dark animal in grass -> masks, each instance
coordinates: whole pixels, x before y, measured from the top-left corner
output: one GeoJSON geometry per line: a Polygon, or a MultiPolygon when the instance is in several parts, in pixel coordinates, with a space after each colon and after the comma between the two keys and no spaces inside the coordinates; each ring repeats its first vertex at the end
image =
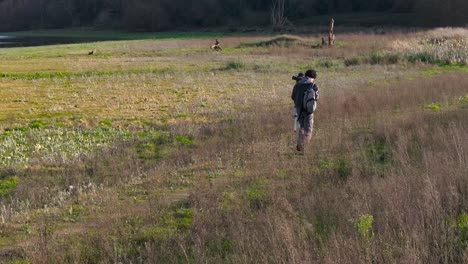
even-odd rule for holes
{"type": "Polygon", "coordinates": [[[320,44],[319,44],[312,45],[312,48],[317,49],[317,48],[321,48],[321,45],[320,44]]]}
{"type": "Polygon", "coordinates": [[[220,51],[223,49],[220,47],[220,43],[217,38],[215,41],[215,44],[210,47],[211,49],[216,51],[220,51]]]}
{"type": "Polygon", "coordinates": [[[312,45],[313,50],[314,49],[321,48],[326,45],[328,44],[326,43],[324,37],[322,37],[321,40],[321,44],[318,44],[312,45]]]}
{"type": "Polygon", "coordinates": [[[95,55],[96,51],[97,50],[92,49],[94,50],[89,51],[88,54],[89,55],[95,55]]]}

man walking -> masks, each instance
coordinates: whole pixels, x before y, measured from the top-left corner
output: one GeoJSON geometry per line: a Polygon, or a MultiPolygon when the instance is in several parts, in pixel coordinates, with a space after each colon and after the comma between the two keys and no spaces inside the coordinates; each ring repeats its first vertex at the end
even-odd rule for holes
{"type": "Polygon", "coordinates": [[[298,115],[298,120],[300,127],[298,135],[297,142],[296,150],[302,152],[306,144],[311,140],[313,129],[313,114],[316,108],[316,103],[319,98],[318,86],[315,83],[317,75],[316,71],[310,69],[306,71],[305,76],[300,80],[296,84],[293,89],[291,98],[294,102],[295,108],[298,115]]]}

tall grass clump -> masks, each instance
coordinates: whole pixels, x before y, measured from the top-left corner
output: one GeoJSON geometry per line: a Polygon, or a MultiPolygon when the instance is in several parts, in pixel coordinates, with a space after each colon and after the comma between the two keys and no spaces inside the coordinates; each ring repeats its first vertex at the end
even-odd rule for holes
{"type": "Polygon", "coordinates": [[[229,60],[222,69],[223,70],[241,70],[245,68],[246,66],[246,64],[241,60],[229,60]]]}
{"type": "Polygon", "coordinates": [[[344,61],[345,66],[353,66],[357,65],[362,64],[363,60],[363,58],[361,57],[353,57],[349,58],[346,58],[344,61]]]}
{"type": "Polygon", "coordinates": [[[400,56],[397,54],[387,53],[376,52],[372,53],[367,57],[365,59],[366,62],[372,65],[381,64],[396,64],[400,60],[400,56]]]}

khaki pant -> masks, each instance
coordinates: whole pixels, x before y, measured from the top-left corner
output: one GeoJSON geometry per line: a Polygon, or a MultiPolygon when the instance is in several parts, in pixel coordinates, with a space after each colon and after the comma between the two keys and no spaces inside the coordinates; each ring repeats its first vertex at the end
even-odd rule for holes
{"type": "Polygon", "coordinates": [[[301,114],[301,115],[298,120],[300,127],[297,140],[297,146],[302,150],[303,150],[305,145],[310,141],[312,137],[313,127],[313,114],[308,115],[306,114],[301,114]]]}

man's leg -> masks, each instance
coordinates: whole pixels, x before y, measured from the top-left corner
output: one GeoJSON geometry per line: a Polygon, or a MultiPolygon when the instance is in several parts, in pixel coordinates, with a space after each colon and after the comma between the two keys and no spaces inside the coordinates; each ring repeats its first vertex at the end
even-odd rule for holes
{"type": "Polygon", "coordinates": [[[296,149],[299,151],[303,151],[306,144],[311,140],[313,129],[313,114],[309,115],[302,115],[299,119],[300,129],[298,134],[297,145],[296,149]]]}

